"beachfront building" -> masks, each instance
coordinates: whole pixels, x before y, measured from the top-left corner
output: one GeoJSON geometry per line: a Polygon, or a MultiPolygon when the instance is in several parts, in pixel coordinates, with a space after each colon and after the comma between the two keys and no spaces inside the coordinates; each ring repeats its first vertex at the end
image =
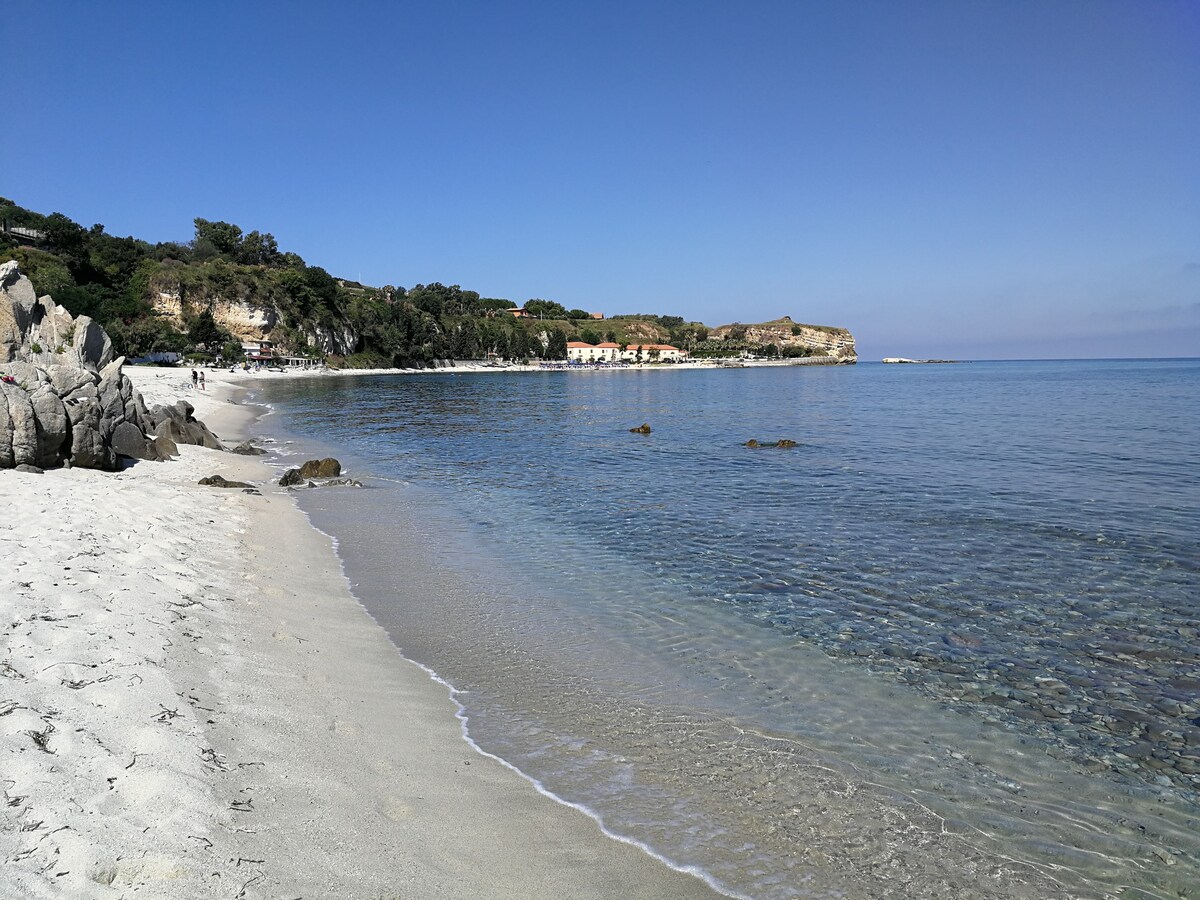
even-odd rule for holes
{"type": "Polygon", "coordinates": [[[631,362],[676,362],[686,357],[687,353],[671,345],[659,344],[629,344],[621,355],[622,359],[631,362]]]}
{"type": "Polygon", "coordinates": [[[275,359],[274,342],[267,340],[258,340],[256,341],[243,341],[241,345],[246,361],[253,363],[269,364],[275,359]]]}
{"type": "Polygon", "coordinates": [[[606,342],[595,345],[578,341],[570,341],[567,345],[567,359],[572,362],[589,363],[595,363],[614,362],[620,359],[620,348],[616,343],[606,342]]]}
{"type": "Polygon", "coordinates": [[[306,369],[324,366],[324,360],[308,357],[285,356],[276,359],[275,362],[284,368],[293,369],[306,369]]]}

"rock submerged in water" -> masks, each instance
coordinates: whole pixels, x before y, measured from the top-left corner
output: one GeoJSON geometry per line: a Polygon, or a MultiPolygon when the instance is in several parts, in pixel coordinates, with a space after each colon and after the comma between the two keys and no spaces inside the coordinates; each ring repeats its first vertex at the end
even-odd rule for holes
{"type": "Polygon", "coordinates": [[[280,486],[287,487],[299,486],[305,483],[305,479],[301,477],[299,468],[293,468],[286,471],[280,478],[278,483],[280,486]]]}
{"type": "Polygon", "coordinates": [[[251,441],[244,441],[229,451],[233,453],[241,455],[265,455],[267,451],[263,449],[254,446],[251,441]]]}
{"type": "Polygon", "coordinates": [[[798,445],[796,441],[789,439],[783,439],[773,442],[760,442],[754,438],[742,444],[746,447],[754,449],[763,448],[779,448],[784,449],[797,447],[798,445]]]}
{"type": "Polygon", "coordinates": [[[319,460],[308,460],[298,469],[300,478],[307,480],[313,478],[336,478],[341,474],[342,468],[340,462],[334,458],[326,458],[319,460]]]}
{"type": "Polygon", "coordinates": [[[643,434],[651,434],[652,430],[648,423],[644,423],[637,427],[629,429],[630,433],[643,434]]]}
{"type": "Polygon", "coordinates": [[[329,478],[321,486],[346,486],[363,487],[362,482],[354,479],[344,479],[336,477],[341,474],[341,466],[339,461],[333,458],[327,458],[320,460],[309,460],[300,467],[287,470],[279,480],[279,485],[288,488],[304,486],[317,487],[317,483],[309,479],[318,478],[329,478]]]}

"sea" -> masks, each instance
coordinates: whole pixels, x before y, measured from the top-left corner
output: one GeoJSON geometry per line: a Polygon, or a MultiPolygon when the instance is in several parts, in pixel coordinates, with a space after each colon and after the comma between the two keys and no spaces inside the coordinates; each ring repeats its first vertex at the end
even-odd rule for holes
{"type": "Polygon", "coordinates": [[[333,536],[354,593],[406,656],[449,685],[470,742],[519,770],[545,793],[587,811],[609,835],[635,844],[731,896],[755,898],[1200,898],[1200,359],[1171,359],[703,369],[455,373],[260,380],[250,399],[272,409],[259,425],[279,467],[331,454],[363,485],[297,491],[298,502],[318,528],[333,536]]]}

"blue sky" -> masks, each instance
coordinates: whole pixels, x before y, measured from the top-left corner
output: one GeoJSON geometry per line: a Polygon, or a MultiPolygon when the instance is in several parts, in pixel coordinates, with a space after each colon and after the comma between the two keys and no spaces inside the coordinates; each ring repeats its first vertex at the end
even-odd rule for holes
{"type": "Polygon", "coordinates": [[[0,146],[0,194],[32,208],[151,240],[188,240],[196,215],[276,234],[280,246],[337,275],[380,285],[441,281],[520,301],[535,296],[606,313],[653,311],[718,324],[778,317],[850,327],[865,359],[891,355],[985,358],[1200,355],[1200,2],[1004,1],[992,2],[558,2],[537,3],[27,3],[5,38],[7,136],[0,146]]]}

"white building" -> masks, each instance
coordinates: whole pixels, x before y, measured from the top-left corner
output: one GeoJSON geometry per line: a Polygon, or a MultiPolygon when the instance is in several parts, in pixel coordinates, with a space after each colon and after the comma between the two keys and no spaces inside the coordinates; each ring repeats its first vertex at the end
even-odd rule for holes
{"type": "Polygon", "coordinates": [[[686,352],[671,345],[657,344],[648,344],[638,345],[630,344],[622,353],[622,359],[632,362],[675,362],[687,356],[686,352]]]}
{"type": "Polygon", "coordinates": [[[274,342],[267,340],[259,340],[255,341],[243,341],[241,344],[245,357],[249,362],[268,363],[272,362],[274,358],[274,342]]]}
{"type": "Polygon", "coordinates": [[[614,362],[621,358],[619,346],[615,343],[606,342],[595,345],[578,341],[570,341],[567,345],[567,361],[587,363],[614,362]]]}

